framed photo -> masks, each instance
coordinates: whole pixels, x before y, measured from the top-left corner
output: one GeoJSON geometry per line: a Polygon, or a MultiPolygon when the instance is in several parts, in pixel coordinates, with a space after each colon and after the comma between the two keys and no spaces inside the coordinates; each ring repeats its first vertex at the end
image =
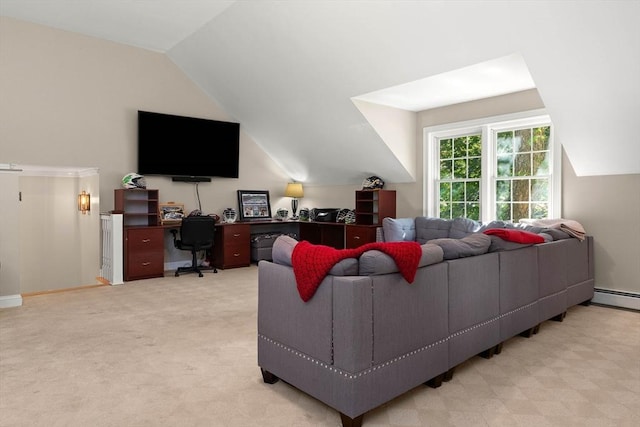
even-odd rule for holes
{"type": "Polygon", "coordinates": [[[240,220],[260,220],[271,219],[271,214],[269,194],[269,191],[249,190],[237,190],[238,197],[239,213],[240,220]]]}
{"type": "Polygon", "coordinates": [[[159,204],[159,213],[162,224],[180,224],[184,215],[184,206],[185,205],[171,202],[166,204],[159,204]]]}

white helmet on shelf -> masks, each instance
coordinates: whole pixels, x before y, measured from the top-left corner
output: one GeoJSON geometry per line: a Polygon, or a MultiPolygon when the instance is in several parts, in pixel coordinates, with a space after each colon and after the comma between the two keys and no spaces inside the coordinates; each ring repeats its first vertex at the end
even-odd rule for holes
{"type": "Polygon", "coordinates": [[[362,188],[364,190],[382,189],[384,187],[385,183],[382,179],[377,176],[370,176],[363,181],[362,188]]]}
{"type": "Polygon", "coordinates": [[[125,175],[122,179],[122,184],[124,188],[129,189],[133,189],[137,188],[146,189],[146,182],[144,176],[137,173],[132,172],[125,175]]]}

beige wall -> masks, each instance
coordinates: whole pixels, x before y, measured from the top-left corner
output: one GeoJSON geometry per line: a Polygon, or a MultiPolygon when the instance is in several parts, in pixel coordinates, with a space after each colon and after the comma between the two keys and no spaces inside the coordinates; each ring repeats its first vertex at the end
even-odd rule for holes
{"type": "Polygon", "coordinates": [[[635,293],[640,293],[640,219],[640,174],[586,177],[577,177],[568,158],[564,155],[563,176],[563,216],[567,218],[576,218],[582,223],[587,231],[594,236],[596,287],[635,293]]]}
{"type": "MultiPolygon", "coordinates": [[[[121,176],[136,169],[136,111],[140,109],[224,120],[233,120],[197,87],[164,55],[5,18],[0,18],[0,135],[0,163],[16,163],[61,166],[92,166],[100,169],[99,204],[102,211],[113,209],[113,189],[119,187],[121,176]]],[[[640,234],[637,224],[640,213],[637,175],[578,178],[565,170],[563,213],[582,222],[596,238],[596,286],[635,292],[640,292],[638,245],[640,234]]],[[[423,127],[540,108],[543,104],[536,90],[426,111],[417,114],[416,139],[417,170],[416,183],[387,185],[388,189],[397,189],[398,216],[422,216],[423,127]]],[[[220,212],[227,206],[237,206],[236,189],[270,190],[273,211],[279,207],[290,208],[290,200],[282,195],[288,178],[244,131],[241,137],[240,179],[217,179],[199,186],[203,212],[220,212]]],[[[354,192],[359,186],[310,186],[306,187],[300,207],[354,207],[354,192]]],[[[147,177],[149,188],[159,188],[162,200],[184,203],[187,211],[198,207],[193,184],[173,183],[167,178],[147,177]]],[[[181,256],[168,249],[170,258],[181,256]]]]}
{"type": "MultiPolygon", "coordinates": [[[[100,174],[100,210],[113,210],[113,189],[119,187],[121,179],[126,173],[136,171],[137,109],[223,120],[234,121],[175,66],[165,55],[72,33],[2,17],[0,21],[0,130],[0,162],[54,166],[98,167],[100,174]]],[[[221,212],[226,206],[237,206],[236,189],[258,189],[271,191],[274,205],[288,205],[288,200],[283,199],[284,186],[289,179],[246,133],[241,133],[240,179],[216,179],[211,183],[200,184],[199,189],[204,212],[221,212]]],[[[193,184],[173,183],[169,178],[147,177],[149,188],[159,188],[162,201],[184,202],[186,210],[196,209],[197,203],[193,184]]],[[[194,154],[181,152],[176,146],[176,162],[181,156],[194,154]]]]}

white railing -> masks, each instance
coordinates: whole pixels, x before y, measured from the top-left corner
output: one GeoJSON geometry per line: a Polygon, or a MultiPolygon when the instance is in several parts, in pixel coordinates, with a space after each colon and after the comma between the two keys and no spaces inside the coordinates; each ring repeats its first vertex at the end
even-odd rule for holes
{"type": "Polygon", "coordinates": [[[124,283],[123,278],[123,214],[102,213],[100,217],[101,221],[102,251],[102,260],[100,272],[102,279],[113,285],[120,285],[124,283]]]}

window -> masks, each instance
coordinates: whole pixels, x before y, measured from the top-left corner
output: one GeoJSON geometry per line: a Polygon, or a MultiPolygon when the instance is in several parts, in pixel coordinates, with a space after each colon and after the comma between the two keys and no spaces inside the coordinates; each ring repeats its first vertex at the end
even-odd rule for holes
{"type": "Polygon", "coordinates": [[[481,163],[482,155],[481,138],[480,134],[439,139],[439,179],[438,183],[439,193],[438,209],[440,218],[446,218],[465,217],[478,220],[480,216],[480,181],[482,173],[481,163]]]}
{"type": "Polygon", "coordinates": [[[481,221],[500,220],[516,222],[523,218],[543,218],[560,217],[560,156],[553,142],[552,125],[548,116],[529,113],[529,117],[520,115],[504,116],[484,121],[475,121],[425,129],[425,214],[432,217],[449,218],[464,217],[481,221]]]}

